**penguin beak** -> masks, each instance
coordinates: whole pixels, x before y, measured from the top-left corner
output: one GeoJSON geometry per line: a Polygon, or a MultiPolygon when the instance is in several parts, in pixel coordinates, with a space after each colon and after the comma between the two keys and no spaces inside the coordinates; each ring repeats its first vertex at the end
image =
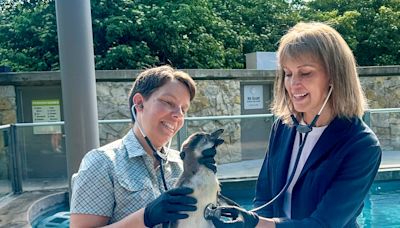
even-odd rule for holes
{"type": "Polygon", "coordinates": [[[215,140],[215,146],[222,145],[220,144],[224,143],[224,140],[219,138],[220,136],[224,131],[224,129],[219,129],[215,131],[216,132],[211,133],[211,137],[214,142],[215,140]]]}
{"type": "Polygon", "coordinates": [[[211,137],[214,139],[220,138],[219,137],[224,131],[224,129],[219,129],[217,130],[212,133],[211,132],[211,137]]]}

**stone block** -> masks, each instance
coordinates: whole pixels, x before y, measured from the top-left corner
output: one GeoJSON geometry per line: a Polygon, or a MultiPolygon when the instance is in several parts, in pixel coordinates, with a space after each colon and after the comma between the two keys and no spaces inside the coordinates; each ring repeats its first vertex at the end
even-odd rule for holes
{"type": "Polygon", "coordinates": [[[371,114],[371,122],[372,126],[374,126],[382,128],[388,128],[390,126],[389,117],[389,113],[375,113],[371,114]]]}
{"type": "Polygon", "coordinates": [[[378,127],[374,128],[375,133],[378,137],[380,139],[390,139],[390,128],[388,127],[378,127]]]}
{"type": "Polygon", "coordinates": [[[13,109],[17,108],[15,106],[15,99],[13,100],[9,99],[11,98],[5,97],[0,97],[0,110],[6,110],[13,109]]]}
{"type": "Polygon", "coordinates": [[[391,124],[390,129],[391,135],[394,136],[399,136],[400,138],[400,124],[391,124]]]}
{"type": "Polygon", "coordinates": [[[14,110],[4,110],[6,111],[2,111],[0,117],[0,125],[16,123],[17,118],[16,117],[16,111],[14,110]]]}
{"type": "Polygon", "coordinates": [[[15,95],[15,90],[14,86],[0,86],[0,97],[14,97],[15,99],[16,93],[15,95]]]}

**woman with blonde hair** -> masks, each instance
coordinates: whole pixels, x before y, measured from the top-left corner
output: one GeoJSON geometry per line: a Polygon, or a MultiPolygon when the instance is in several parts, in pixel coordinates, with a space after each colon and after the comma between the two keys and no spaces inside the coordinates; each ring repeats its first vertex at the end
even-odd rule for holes
{"type": "Polygon", "coordinates": [[[359,227],[356,220],[362,209],[365,198],[378,170],[381,159],[381,148],[376,136],[361,118],[367,105],[358,77],[355,59],[349,47],[338,32],[326,24],[314,23],[298,23],[281,38],[277,55],[279,64],[274,89],[273,113],[278,117],[273,126],[270,137],[268,150],[258,178],[253,210],[247,211],[238,207],[219,207],[221,214],[232,219],[228,221],[211,218],[217,227],[290,227],[359,227]]]}

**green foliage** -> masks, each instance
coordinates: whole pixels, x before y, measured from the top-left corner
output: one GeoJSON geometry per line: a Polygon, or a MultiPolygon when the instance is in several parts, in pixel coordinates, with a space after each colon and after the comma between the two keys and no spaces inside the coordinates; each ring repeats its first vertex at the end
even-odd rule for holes
{"type": "MultiPolygon", "coordinates": [[[[227,1],[217,0],[91,0],[94,47],[96,69],[140,69],[166,63],[178,68],[245,68],[244,54],[259,51],[275,51],[281,36],[292,26],[300,21],[322,21],[330,24],[341,33],[353,51],[360,65],[379,65],[400,64],[400,10],[400,0],[372,0],[358,1],[336,0],[297,0],[291,1],[273,0],[231,0],[227,1]]],[[[33,71],[58,70],[59,66],[55,9],[55,0],[2,0],[0,4],[0,65],[10,66],[13,71],[33,71]]]]}
{"type": "Polygon", "coordinates": [[[35,70],[39,71],[48,70],[55,70],[59,69],[58,51],[56,19],[54,12],[54,1],[1,1],[0,18],[0,65],[10,66],[15,71],[30,71],[35,70]]]}
{"type": "Polygon", "coordinates": [[[264,1],[266,0],[233,0],[229,1],[211,0],[213,11],[220,17],[231,25],[233,31],[238,34],[241,48],[242,55],[239,58],[241,62],[244,62],[244,54],[259,51],[275,51],[277,48],[277,44],[281,36],[287,31],[290,26],[294,25],[298,18],[297,12],[291,9],[290,5],[284,1],[276,0],[264,1]]]}
{"type": "Polygon", "coordinates": [[[114,1],[99,0],[92,1],[96,62],[96,68],[101,69],[139,68],[163,63],[167,63],[179,68],[220,68],[243,67],[243,64],[238,64],[237,59],[242,53],[238,51],[231,51],[231,49],[240,46],[237,35],[231,30],[229,25],[215,14],[210,8],[208,2],[204,0],[190,1],[136,1],[134,5],[132,1],[114,1]],[[122,54],[124,61],[119,61],[115,54],[122,54]],[[129,58],[130,53],[134,55],[129,58]]]}
{"type": "MultiPolygon", "coordinates": [[[[382,6],[378,9],[371,26],[374,29],[371,29],[368,38],[362,42],[362,45],[360,49],[357,49],[358,52],[363,54],[362,62],[368,62],[371,58],[376,65],[392,65],[399,64],[400,56],[400,11],[396,9],[385,6],[382,6]],[[369,47],[372,51],[367,51],[369,47]]],[[[400,4],[398,1],[398,8],[400,4]]]]}
{"type": "Polygon", "coordinates": [[[342,35],[353,51],[359,65],[395,65],[400,64],[400,8],[400,0],[374,0],[358,1],[336,0],[315,0],[306,2],[305,7],[301,14],[304,19],[310,21],[321,21],[326,22],[334,26],[342,35]]]}

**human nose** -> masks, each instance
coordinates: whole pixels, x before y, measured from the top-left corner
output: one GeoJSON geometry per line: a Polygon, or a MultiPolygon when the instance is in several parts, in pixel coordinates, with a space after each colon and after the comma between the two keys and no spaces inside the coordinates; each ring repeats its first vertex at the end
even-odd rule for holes
{"type": "Polygon", "coordinates": [[[292,76],[290,78],[290,84],[293,85],[297,85],[301,83],[301,78],[300,76],[296,74],[292,74],[292,76]]]}
{"type": "Polygon", "coordinates": [[[184,117],[184,113],[182,108],[181,106],[177,106],[172,110],[173,116],[173,117],[178,118],[182,118],[184,117]]]}

